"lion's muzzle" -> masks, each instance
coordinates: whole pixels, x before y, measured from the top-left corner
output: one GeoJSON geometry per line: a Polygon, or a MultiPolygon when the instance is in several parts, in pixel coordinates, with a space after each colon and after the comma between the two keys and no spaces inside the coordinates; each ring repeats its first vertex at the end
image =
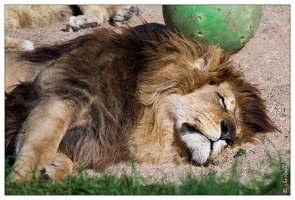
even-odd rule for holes
{"type": "MultiPolygon", "coordinates": [[[[221,129],[220,138],[217,140],[225,140],[228,145],[232,145],[236,138],[236,129],[234,125],[230,122],[225,120],[221,120],[220,125],[220,131],[221,129]]],[[[201,131],[197,129],[195,125],[191,125],[187,123],[183,123],[180,129],[180,132],[183,134],[195,134],[197,133],[205,136],[210,140],[206,135],[209,133],[204,133],[201,131]]]]}

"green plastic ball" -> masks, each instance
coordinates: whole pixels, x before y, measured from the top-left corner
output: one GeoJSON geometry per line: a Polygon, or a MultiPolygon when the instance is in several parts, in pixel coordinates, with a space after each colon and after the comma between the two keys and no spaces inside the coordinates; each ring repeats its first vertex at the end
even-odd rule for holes
{"type": "Polygon", "coordinates": [[[183,34],[193,40],[202,42],[209,45],[217,45],[226,51],[233,52],[238,50],[244,46],[254,35],[260,23],[263,12],[262,11],[262,6],[250,5],[245,6],[243,5],[167,5],[163,7],[163,14],[165,23],[168,29],[174,32],[183,34]]]}

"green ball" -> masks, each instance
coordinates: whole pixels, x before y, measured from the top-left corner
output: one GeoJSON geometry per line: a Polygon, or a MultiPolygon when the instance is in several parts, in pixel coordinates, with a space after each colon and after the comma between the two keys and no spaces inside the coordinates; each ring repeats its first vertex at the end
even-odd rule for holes
{"type": "Polygon", "coordinates": [[[168,29],[174,32],[179,32],[192,39],[193,40],[202,42],[209,45],[218,45],[226,51],[232,52],[240,49],[253,37],[260,23],[263,12],[262,11],[262,6],[226,5],[168,5],[163,7],[163,14],[165,23],[168,29]]]}

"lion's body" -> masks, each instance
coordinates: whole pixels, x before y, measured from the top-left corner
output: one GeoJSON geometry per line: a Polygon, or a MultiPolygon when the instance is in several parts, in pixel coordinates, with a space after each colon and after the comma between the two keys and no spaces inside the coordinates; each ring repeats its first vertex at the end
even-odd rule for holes
{"type": "Polygon", "coordinates": [[[34,5],[26,6],[14,5],[16,6],[7,5],[5,8],[5,28],[17,29],[26,28],[37,28],[51,25],[54,23],[67,21],[69,17],[73,15],[73,11],[71,10],[70,6],[64,5],[57,5],[53,6],[45,5],[34,5]]]}
{"type": "MultiPolygon", "coordinates": [[[[17,152],[15,164],[19,173],[13,175],[19,180],[37,164],[37,171],[43,169],[43,176],[48,179],[60,180],[72,170],[74,164],[81,164],[91,168],[103,168],[111,163],[125,161],[133,157],[136,162],[162,163],[169,162],[181,162],[189,159],[198,164],[204,165],[216,157],[229,144],[236,138],[241,142],[254,140],[257,132],[262,132],[275,130],[266,114],[264,103],[256,89],[244,80],[241,72],[235,70],[229,56],[216,47],[209,47],[201,45],[197,47],[186,39],[170,33],[161,34],[148,27],[148,37],[143,38],[133,28],[121,29],[122,34],[106,29],[100,29],[62,45],[38,49],[34,52],[23,53],[14,63],[7,59],[6,66],[7,70],[23,62],[29,63],[26,68],[33,68],[40,63],[41,68],[40,73],[28,70],[30,79],[19,85],[6,95],[6,149],[17,152]],[[27,156],[24,161],[21,156],[27,156]]],[[[12,72],[6,79],[14,79],[12,72]]]]}
{"type": "MultiPolygon", "coordinates": [[[[135,7],[131,5],[71,5],[73,6],[67,5],[5,5],[5,29],[19,29],[26,28],[33,29],[52,25],[59,22],[67,22],[64,31],[77,31],[83,28],[93,27],[98,26],[110,20],[113,25],[118,26],[125,24],[128,19],[132,17],[133,13],[138,14],[139,10],[135,7]]],[[[5,37],[5,50],[10,51],[33,50],[34,46],[32,42],[18,38],[5,37]]]]}

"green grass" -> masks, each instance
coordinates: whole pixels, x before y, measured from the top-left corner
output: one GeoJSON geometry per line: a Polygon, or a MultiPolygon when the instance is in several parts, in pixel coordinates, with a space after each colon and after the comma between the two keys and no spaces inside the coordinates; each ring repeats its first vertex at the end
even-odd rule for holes
{"type": "MultiPolygon", "coordinates": [[[[147,184],[144,178],[138,176],[133,165],[131,165],[132,171],[132,176],[123,176],[119,178],[113,175],[109,175],[102,172],[102,176],[99,178],[90,178],[85,174],[82,173],[80,177],[68,177],[63,183],[50,183],[37,178],[31,181],[26,181],[22,183],[14,182],[10,181],[7,177],[5,180],[5,194],[8,195],[69,195],[181,195],[204,195],[208,194],[213,195],[235,195],[240,194],[244,195],[249,194],[286,194],[282,191],[286,188],[287,194],[290,194],[290,168],[284,169],[280,160],[276,160],[272,159],[271,167],[272,171],[261,176],[261,172],[256,171],[252,169],[248,171],[250,172],[252,177],[250,183],[242,184],[239,180],[238,164],[234,164],[230,173],[217,176],[213,173],[209,173],[208,175],[198,178],[190,174],[182,178],[179,183],[147,184]]],[[[11,169],[10,167],[6,166],[6,176],[11,169]]]]}

